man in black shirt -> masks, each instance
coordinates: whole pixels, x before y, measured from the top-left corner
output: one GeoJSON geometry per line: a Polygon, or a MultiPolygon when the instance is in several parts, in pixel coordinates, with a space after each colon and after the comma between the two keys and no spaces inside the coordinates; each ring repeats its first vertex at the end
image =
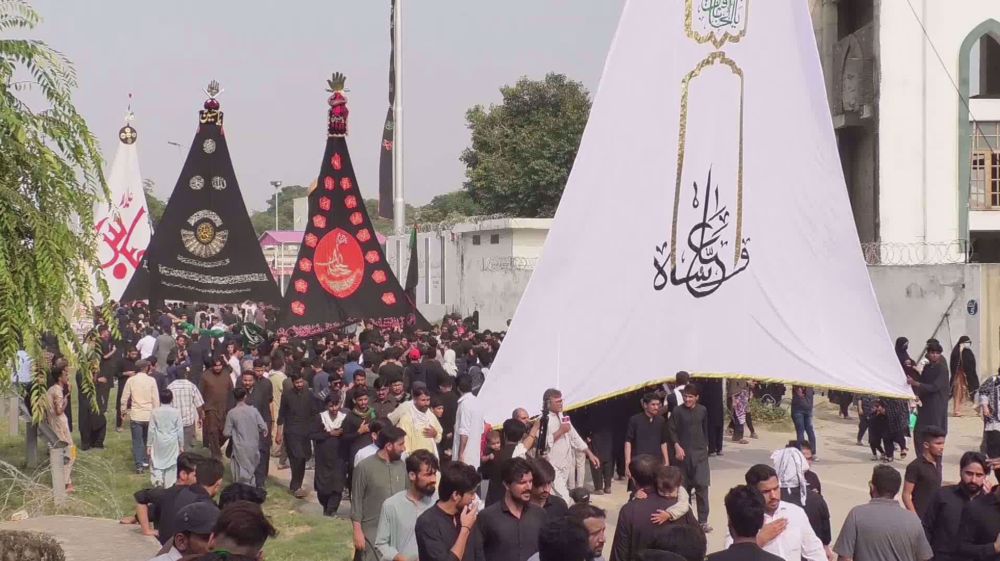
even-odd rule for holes
{"type": "Polygon", "coordinates": [[[536,457],[530,461],[532,468],[532,503],[543,508],[548,518],[565,516],[568,512],[568,505],[561,497],[552,494],[552,485],[555,478],[555,469],[546,459],[536,457]]]}
{"type": "Polygon", "coordinates": [[[1000,559],[1000,495],[994,492],[982,495],[971,501],[964,509],[960,525],[959,549],[960,559],[972,561],[995,561],[1000,559]]]}
{"type": "MultiPolygon", "coordinates": [[[[657,493],[657,483],[656,470],[659,465],[659,459],[649,455],[640,455],[635,457],[631,473],[637,488],[645,492],[647,498],[628,502],[620,510],[615,531],[610,561],[633,561],[638,559],[638,554],[646,549],[658,535],[662,535],[671,524],[687,524],[697,527],[697,523],[689,510],[683,518],[660,525],[652,521],[651,517],[659,511],[665,511],[676,504],[677,498],[666,498],[657,493]]],[[[664,468],[669,470],[668,479],[672,479],[671,484],[680,486],[681,472],[676,468],[664,468]]]]}
{"type": "Polygon", "coordinates": [[[544,510],[530,502],[532,486],[532,472],[530,463],[522,458],[512,458],[503,464],[501,470],[501,479],[505,490],[503,499],[486,508],[481,514],[476,525],[481,536],[486,561],[526,561],[538,550],[538,536],[546,517],[544,510]]]}
{"type": "Polygon", "coordinates": [[[907,381],[913,388],[914,392],[920,399],[915,430],[916,439],[914,443],[916,450],[920,450],[920,436],[922,429],[931,426],[937,427],[946,435],[948,421],[947,408],[950,392],[949,380],[950,376],[948,365],[942,354],[943,349],[937,341],[928,341],[927,352],[927,358],[928,362],[921,373],[919,380],[908,376],[907,381]]]}
{"type": "Polygon", "coordinates": [[[222,462],[213,458],[205,458],[198,463],[195,484],[181,488],[174,499],[170,504],[161,504],[160,521],[158,529],[161,544],[173,537],[178,525],[177,512],[186,505],[196,502],[206,501],[211,502],[214,497],[221,489],[223,482],[224,468],[222,462]]]}
{"type": "Polygon", "coordinates": [[[475,492],[481,480],[474,467],[459,462],[452,462],[442,466],[440,473],[441,479],[438,487],[439,501],[420,515],[417,519],[414,532],[417,542],[419,559],[442,561],[485,561],[480,533],[476,529],[478,513],[478,500],[475,492]]]}
{"type": "Polygon", "coordinates": [[[966,452],[960,459],[960,484],[942,487],[934,493],[927,507],[922,520],[924,529],[933,551],[935,561],[963,561],[966,557],[959,553],[959,540],[963,509],[983,492],[983,483],[989,471],[986,456],[977,452],[966,452]]]}
{"type": "MultiPolygon", "coordinates": [[[[666,418],[660,414],[662,403],[660,397],[654,393],[647,393],[642,398],[643,412],[632,416],[628,422],[625,440],[625,464],[626,474],[629,474],[629,466],[633,458],[642,455],[649,455],[665,464],[669,463],[666,439],[666,418]]],[[[628,488],[632,489],[634,484],[630,481],[628,488]]]]}
{"type": "Polygon", "coordinates": [[[673,443],[678,464],[684,473],[684,483],[689,495],[694,490],[698,513],[698,519],[704,532],[709,533],[713,529],[708,525],[709,505],[708,488],[710,484],[710,474],[708,458],[708,434],[707,413],[706,408],[699,404],[700,389],[695,383],[688,383],[683,392],[684,404],[677,408],[671,416],[669,422],[669,440],[673,443]]]}
{"type": "Polygon", "coordinates": [[[157,535],[152,524],[158,525],[160,518],[160,513],[165,510],[174,511],[171,505],[182,488],[196,483],[197,464],[202,460],[202,456],[189,452],[181,452],[177,460],[177,478],[174,485],[166,489],[156,487],[139,490],[133,495],[136,503],[135,516],[120,520],[124,524],[139,524],[143,535],[152,536],[157,535]]]}
{"type": "Polygon", "coordinates": [[[290,491],[298,498],[304,498],[308,495],[301,487],[304,478],[306,463],[311,456],[311,445],[309,437],[314,424],[314,417],[318,410],[316,397],[306,387],[306,382],[300,375],[294,374],[290,377],[293,388],[283,392],[279,409],[275,442],[279,445],[284,445],[291,467],[290,491]]]}
{"type": "Polygon", "coordinates": [[[945,431],[935,426],[927,426],[917,436],[916,442],[920,443],[920,455],[907,466],[904,478],[904,486],[902,496],[904,506],[923,520],[924,514],[933,494],[940,488],[942,479],[940,466],[945,444],[945,431]]]}

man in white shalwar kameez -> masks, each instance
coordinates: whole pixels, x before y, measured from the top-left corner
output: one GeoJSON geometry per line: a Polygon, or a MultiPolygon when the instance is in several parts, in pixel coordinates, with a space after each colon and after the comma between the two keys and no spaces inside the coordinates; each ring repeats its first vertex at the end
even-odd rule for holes
{"type": "Polygon", "coordinates": [[[547,389],[543,395],[543,401],[547,403],[549,415],[548,428],[546,435],[546,458],[556,471],[556,475],[553,484],[553,491],[561,498],[568,502],[572,500],[569,494],[569,485],[573,478],[576,466],[576,453],[581,452],[585,454],[592,464],[599,466],[601,461],[590,451],[588,446],[572,425],[568,417],[563,415],[563,400],[561,392],[555,389],[547,389]]]}
{"type": "Polygon", "coordinates": [[[173,395],[170,390],[162,390],[159,395],[160,405],[151,411],[148,429],[147,442],[147,455],[150,467],[150,475],[152,484],[157,487],[168,488],[176,483],[177,458],[184,449],[184,433],[179,410],[172,406],[173,395]]]}

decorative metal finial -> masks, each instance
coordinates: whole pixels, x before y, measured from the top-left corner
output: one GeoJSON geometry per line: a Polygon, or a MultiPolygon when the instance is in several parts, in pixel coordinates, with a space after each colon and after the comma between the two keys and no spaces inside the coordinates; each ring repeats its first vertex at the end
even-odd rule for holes
{"type": "Polygon", "coordinates": [[[347,135],[349,109],[347,107],[347,99],[344,94],[345,90],[346,75],[336,71],[328,82],[328,91],[333,94],[327,99],[330,107],[329,113],[328,130],[328,136],[342,137],[347,135]]]}
{"type": "Polygon", "coordinates": [[[345,87],[346,77],[345,75],[339,72],[335,72],[332,76],[327,82],[328,83],[328,87],[327,91],[333,93],[340,91],[346,91],[345,87]]]}
{"type": "Polygon", "coordinates": [[[204,92],[210,97],[208,98],[214,99],[223,92],[218,81],[212,80],[208,85],[204,92]]]}

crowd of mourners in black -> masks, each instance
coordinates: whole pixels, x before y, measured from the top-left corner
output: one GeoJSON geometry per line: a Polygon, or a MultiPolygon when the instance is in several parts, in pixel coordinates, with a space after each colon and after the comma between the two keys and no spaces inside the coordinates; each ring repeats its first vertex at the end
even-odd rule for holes
{"type": "MultiPolygon", "coordinates": [[[[142,303],[118,308],[116,329],[97,327],[100,365],[92,374],[99,408],[93,412],[82,392],[82,370],[75,379],[80,450],[104,448],[111,389],[116,385],[115,430],[130,430],[136,472],[150,474],[151,486],[136,493],[136,515],[124,520],[161,539],[159,560],[256,558],[275,530],[261,510],[271,469],[290,470],[289,493],[308,499],[307,472],[312,471],[312,490],[325,515],[350,519],[356,560],[603,560],[606,512],[591,503],[590,496],[611,493],[614,482],[627,486],[629,500],[619,510],[610,560],[705,560],[711,478],[709,456],[722,455],[726,433],[737,446],[755,437],[752,409],[784,402],[786,389],[781,385],[694,377],[679,371],[668,384],[657,384],[566,413],[557,387],[524,402],[541,401],[541,411],[518,407],[499,427],[484,419],[479,393],[505,334],[478,330],[475,319],[450,316],[426,333],[360,322],[337,332],[302,339],[274,333],[268,312],[249,303],[239,307],[173,305],[151,313],[142,303]],[[233,482],[222,489],[226,462],[233,482]]],[[[858,446],[866,434],[875,464],[869,485],[872,501],[850,510],[835,542],[819,476],[813,468],[819,454],[812,420],[815,390],[792,386],[789,406],[798,437],[771,455],[772,464],[753,465],[744,482],[725,493],[727,549],[707,556],[708,560],[935,560],[1000,559],[1000,503],[986,476],[1000,466],[1000,383],[995,375],[980,384],[967,336],[952,351],[950,369],[939,341],[929,340],[918,361],[910,358],[906,339],[897,340],[896,352],[916,399],[908,400],[828,392],[846,419],[853,404],[859,420],[858,446]],[[958,415],[970,399],[984,422],[983,448],[961,456],[958,484],[941,486],[949,400],[958,415]],[[915,457],[901,475],[891,462],[908,457],[910,436],[915,457]]],[[[49,345],[52,364],[45,421],[63,438],[73,427],[72,386],[57,347],[49,345]]],[[[71,462],[66,467],[67,490],[72,491],[71,462]]]]}

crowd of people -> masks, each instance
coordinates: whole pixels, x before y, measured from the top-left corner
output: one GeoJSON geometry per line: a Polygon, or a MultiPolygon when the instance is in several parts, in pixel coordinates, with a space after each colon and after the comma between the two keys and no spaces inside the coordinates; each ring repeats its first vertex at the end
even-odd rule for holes
{"type": "MultiPolygon", "coordinates": [[[[76,376],[92,375],[99,405],[95,411],[78,388],[80,450],[103,448],[112,386],[117,385],[115,431],[130,431],[135,471],[149,474],[151,488],[137,493],[136,522],[164,543],[163,560],[221,550],[258,551],[273,530],[260,511],[273,458],[290,475],[289,493],[307,499],[306,474],[312,470],[312,488],[324,514],[351,520],[356,560],[603,560],[606,512],[590,503],[590,495],[610,493],[614,482],[624,480],[630,500],[620,508],[608,557],[613,561],[706,558],[711,480],[709,456],[722,454],[727,427],[733,445],[746,445],[755,435],[751,405],[757,397],[780,402],[785,389],[744,380],[700,379],[679,371],[669,384],[659,384],[566,413],[559,389],[544,392],[542,414],[518,407],[500,427],[487,424],[478,394],[504,336],[451,316],[429,332],[415,333],[363,323],[344,331],[303,339],[268,333],[266,312],[249,304],[237,309],[177,305],[151,312],[140,304],[118,309],[117,337],[108,326],[98,327],[100,365],[76,376]],[[231,507],[211,502],[222,486],[224,458],[229,460],[231,507]]],[[[853,403],[859,416],[858,445],[867,433],[875,465],[870,482],[871,502],[852,509],[834,542],[829,509],[812,462],[818,461],[818,443],[812,419],[816,394],[812,388],[792,386],[790,408],[797,437],[771,455],[772,463],[750,466],[743,484],[726,491],[726,548],[708,559],[863,560],[1000,559],[1000,510],[984,479],[1000,454],[1000,384],[995,376],[980,386],[968,338],[962,337],[952,354],[950,371],[939,342],[929,340],[919,361],[910,358],[906,339],[897,340],[896,349],[914,401],[829,392],[846,417],[853,403]],[[958,485],[941,487],[949,400],[959,415],[970,398],[985,422],[983,451],[962,456],[958,485]],[[901,475],[890,463],[908,455],[908,436],[916,456],[901,475]]],[[[61,439],[71,442],[72,414],[69,373],[55,350],[47,400],[47,422],[61,439]]],[[[67,490],[72,490],[72,461],[66,467],[67,490]]]]}

